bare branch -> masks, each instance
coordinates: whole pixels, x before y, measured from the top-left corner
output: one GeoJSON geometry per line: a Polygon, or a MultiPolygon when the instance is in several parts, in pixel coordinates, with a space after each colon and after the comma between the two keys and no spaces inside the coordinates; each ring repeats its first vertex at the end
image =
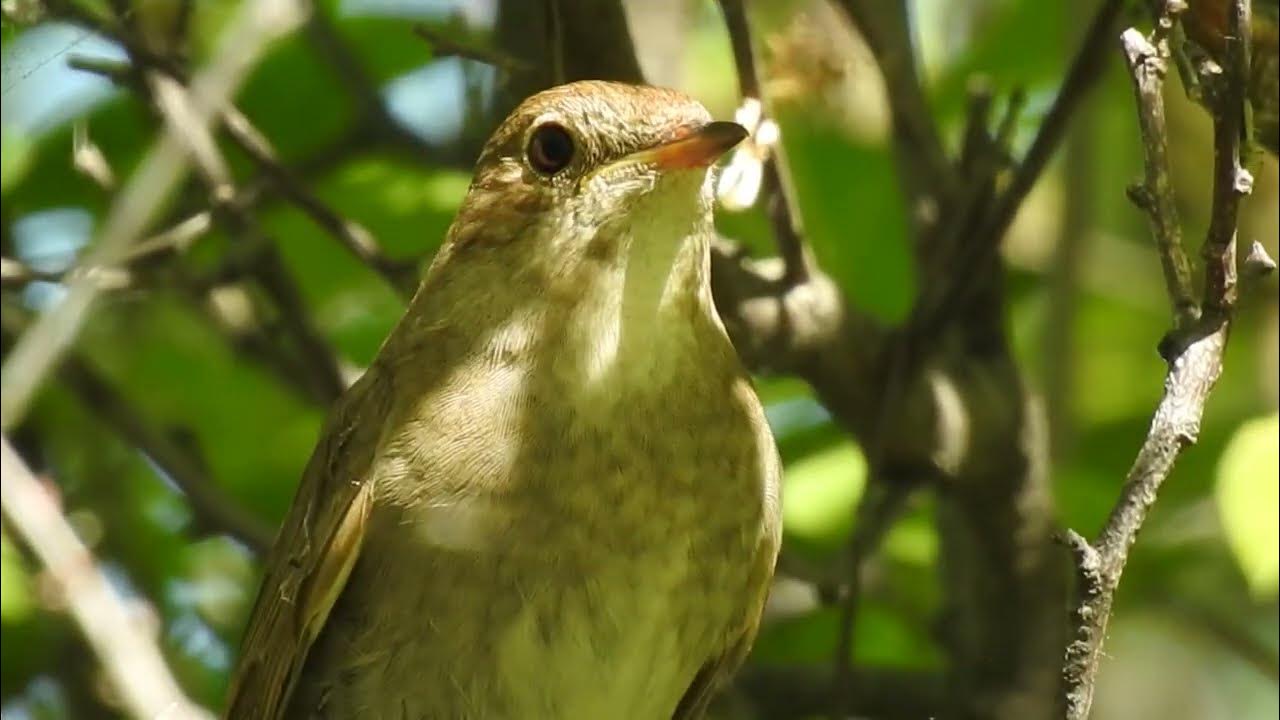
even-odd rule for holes
{"type": "MultiPolygon", "coordinates": [[[[79,279],[71,284],[65,298],[20,338],[3,365],[3,397],[0,401],[0,428],[10,429],[21,419],[31,399],[61,355],[72,344],[100,289],[92,280],[79,279]]],[[[192,82],[198,123],[206,124],[215,110],[227,102],[272,39],[290,31],[302,14],[295,0],[247,0],[229,23],[216,59],[192,82]]],[[[171,125],[151,148],[114,203],[93,250],[86,259],[87,265],[111,267],[117,264],[131,243],[143,232],[185,170],[188,160],[177,128],[171,125]]]]}
{"type": "Polygon", "coordinates": [[[72,617],[98,658],[130,715],[144,720],[205,720],[214,717],[187,698],[171,673],[157,645],[142,629],[122,598],[99,569],[97,563],[63,516],[49,490],[43,487],[5,437],[0,442],[0,460],[4,479],[0,491],[5,521],[43,564],[65,598],[72,617]]]}
{"type": "Polygon", "coordinates": [[[1161,261],[1177,329],[1184,329],[1197,319],[1198,308],[1192,293],[1189,262],[1182,246],[1181,228],[1169,168],[1167,133],[1162,92],[1169,54],[1167,39],[1157,34],[1155,46],[1135,29],[1129,28],[1122,36],[1122,48],[1133,83],[1145,156],[1145,178],[1143,184],[1130,189],[1130,196],[1149,218],[1152,233],[1161,261]]]}
{"type": "Polygon", "coordinates": [[[843,557],[846,566],[842,575],[845,579],[840,588],[838,625],[832,679],[832,694],[839,700],[831,709],[831,717],[838,720],[854,710],[854,703],[859,700],[858,683],[853,671],[853,656],[857,616],[862,592],[862,577],[867,562],[876,555],[885,536],[899,518],[913,489],[905,484],[878,482],[868,484],[855,512],[854,529],[843,557]]]}
{"type": "Polygon", "coordinates": [[[1087,719],[1113,598],[1130,549],[1161,486],[1170,473],[1181,450],[1196,440],[1207,396],[1221,372],[1228,327],[1224,320],[1214,331],[1195,340],[1174,360],[1165,381],[1165,392],[1155,412],[1150,430],[1128,475],[1120,498],[1096,541],[1091,545],[1072,532],[1067,540],[1077,559],[1078,599],[1074,613],[1075,637],[1069,645],[1064,673],[1067,716],[1069,720],[1087,719]]]}
{"type": "MultiPolygon", "coordinates": [[[[811,272],[809,253],[805,245],[802,225],[792,197],[793,193],[780,168],[781,145],[776,145],[764,160],[762,186],[765,206],[773,227],[775,239],[784,263],[784,284],[794,285],[808,280],[811,272]]],[[[748,19],[742,0],[719,0],[725,20],[732,47],[739,80],[740,93],[744,100],[755,99],[767,107],[761,93],[761,87],[748,19]]]]}
{"type": "Polygon", "coordinates": [[[1200,255],[1206,265],[1203,311],[1206,315],[1227,316],[1233,310],[1237,295],[1236,232],[1238,211],[1241,198],[1252,191],[1253,178],[1242,165],[1241,150],[1248,90],[1251,34],[1251,4],[1246,0],[1231,0],[1225,36],[1220,87],[1211,96],[1214,120],[1214,190],[1210,223],[1200,255]]]}
{"type": "MultiPolygon", "coordinates": [[[[219,118],[229,137],[259,169],[283,198],[292,203],[383,279],[404,298],[411,297],[417,286],[417,272],[413,263],[397,261],[385,255],[371,233],[360,224],[342,217],[313,194],[278,157],[269,140],[233,105],[228,105],[219,118]]],[[[154,66],[150,56],[134,55],[136,65],[111,60],[72,57],[68,64],[77,69],[105,76],[117,83],[135,89],[154,99],[157,104],[163,103],[161,116],[170,117],[182,112],[181,94],[169,91],[181,80],[181,72],[164,61],[154,66]],[[140,83],[138,78],[147,78],[147,83],[140,83]]],[[[215,196],[227,197],[230,180],[210,135],[208,142],[200,141],[197,167],[206,169],[206,182],[216,187],[215,196]]],[[[237,203],[237,207],[245,207],[247,203],[237,203]]]]}
{"type": "Polygon", "coordinates": [[[490,65],[504,72],[511,73],[529,72],[532,68],[529,63],[496,50],[460,42],[437,30],[423,23],[418,23],[413,26],[413,32],[429,44],[435,57],[456,57],[490,65]]]}
{"type": "Polygon", "coordinates": [[[238,109],[231,107],[224,113],[223,121],[230,137],[267,177],[282,196],[300,209],[320,227],[334,237],[363,263],[377,273],[405,299],[411,297],[417,287],[417,273],[414,264],[394,260],[384,253],[371,233],[360,224],[342,217],[317,197],[280,162],[269,142],[238,109]]]}
{"type": "MultiPolygon", "coordinates": [[[[1206,399],[1220,375],[1236,292],[1236,229],[1240,197],[1251,189],[1248,173],[1240,165],[1241,135],[1246,86],[1250,21],[1248,0],[1232,0],[1222,85],[1211,93],[1214,125],[1214,181],[1212,217],[1202,253],[1205,260],[1205,289],[1199,322],[1176,334],[1165,355],[1169,362],[1162,399],[1156,409],[1149,432],[1130,471],[1120,497],[1093,544],[1071,531],[1066,539],[1077,559],[1077,598],[1074,613],[1074,637],[1067,647],[1061,702],[1067,720],[1084,720],[1088,715],[1114,595],[1130,552],[1147,514],[1181,451],[1197,439],[1206,399]]],[[[1131,63],[1136,85],[1155,83],[1154,92],[1136,92],[1144,132],[1157,111],[1147,105],[1159,98],[1160,75],[1145,77],[1144,61],[1131,63]]],[[[1166,28],[1172,15],[1182,7],[1180,0],[1166,1],[1157,22],[1166,28]]],[[[1132,29],[1125,34],[1126,54],[1132,46],[1145,53],[1132,29]]],[[[1174,219],[1166,217],[1152,222],[1157,227],[1172,225],[1174,219]]],[[[1146,208],[1150,214],[1160,211],[1155,201],[1146,208]]],[[[1153,143],[1145,142],[1149,154],[1153,143]]]]}
{"type": "MultiPolygon", "coordinates": [[[[999,305],[986,296],[992,285],[991,273],[986,270],[995,260],[994,256],[1010,224],[1063,138],[1070,119],[1088,93],[1102,77],[1109,44],[1113,42],[1114,30],[1124,4],[1122,0],[1102,0],[1078,49],[1067,76],[1025,156],[1019,163],[1007,188],[992,201],[983,202],[983,196],[972,179],[966,181],[956,208],[941,231],[947,234],[939,244],[952,252],[952,260],[939,264],[946,269],[935,291],[926,293],[915,309],[910,324],[914,332],[925,337],[935,336],[943,324],[956,317],[963,317],[977,310],[997,310],[999,305]]],[[[1002,126],[1010,129],[1016,105],[1012,105],[1002,126]]],[[[992,142],[998,145],[1004,139],[999,131],[992,142]]]]}
{"type": "Polygon", "coordinates": [[[60,378],[102,422],[143,453],[173,481],[189,500],[197,524],[207,531],[228,534],[257,553],[265,553],[273,542],[274,530],[269,524],[247,512],[223,492],[209,476],[201,460],[148,422],[141,412],[81,358],[73,355],[67,358],[59,373],[60,378]]]}
{"type": "Polygon", "coordinates": [[[1102,0],[1076,53],[1066,77],[1028,150],[1008,186],[999,198],[996,206],[984,225],[981,236],[997,244],[1004,234],[1019,208],[1059,146],[1072,117],[1079,105],[1101,78],[1110,54],[1108,50],[1124,4],[1124,0],[1102,0]]]}
{"type": "Polygon", "coordinates": [[[914,226],[929,228],[936,222],[940,206],[950,197],[956,183],[920,81],[905,0],[836,0],[857,27],[876,59],[884,79],[894,133],[894,147],[914,226]]]}

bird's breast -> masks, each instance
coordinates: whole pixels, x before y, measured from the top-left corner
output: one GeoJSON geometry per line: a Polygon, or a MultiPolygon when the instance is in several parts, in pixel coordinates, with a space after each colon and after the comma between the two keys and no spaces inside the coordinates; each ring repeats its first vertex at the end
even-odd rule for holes
{"type": "Polygon", "coordinates": [[[754,397],[730,371],[655,392],[632,392],[587,413],[551,374],[520,363],[493,363],[486,369],[470,368],[421,405],[424,415],[403,426],[412,437],[390,439],[377,471],[386,490],[374,510],[364,554],[335,613],[337,631],[316,648],[334,665],[329,682],[346,683],[343,693],[329,692],[330,703],[358,697],[367,716],[372,707],[424,717],[609,717],[625,706],[635,718],[667,718],[700,666],[720,648],[743,594],[772,502],[772,448],[752,419],[754,397]]]}

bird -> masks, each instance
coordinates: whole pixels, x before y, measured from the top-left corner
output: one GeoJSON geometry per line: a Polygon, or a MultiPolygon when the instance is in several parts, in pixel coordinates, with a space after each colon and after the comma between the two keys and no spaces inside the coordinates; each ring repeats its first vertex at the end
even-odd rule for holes
{"type": "Polygon", "coordinates": [[[604,81],[578,81],[533,94],[504,120],[483,147],[464,201],[412,300],[363,375],[335,402],[271,551],[233,674],[224,717],[240,720],[383,718],[688,720],[700,717],[744,660],[756,636],[780,546],[780,460],[761,403],[715,309],[710,286],[714,163],[748,134],[740,125],[714,120],[701,104],[678,91],[604,81]]]}

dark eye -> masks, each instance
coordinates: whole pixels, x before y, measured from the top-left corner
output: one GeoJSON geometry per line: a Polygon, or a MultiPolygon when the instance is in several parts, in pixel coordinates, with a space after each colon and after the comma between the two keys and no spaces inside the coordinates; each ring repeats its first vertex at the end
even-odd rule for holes
{"type": "Polygon", "coordinates": [[[526,152],[529,163],[537,171],[546,175],[553,175],[568,166],[573,158],[575,149],[572,137],[564,127],[550,122],[535,129],[530,139],[526,152]]]}

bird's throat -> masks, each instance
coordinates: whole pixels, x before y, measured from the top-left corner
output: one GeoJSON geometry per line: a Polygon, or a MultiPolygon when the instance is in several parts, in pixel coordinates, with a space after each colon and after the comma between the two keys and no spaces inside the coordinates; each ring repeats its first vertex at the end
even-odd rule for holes
{"type": "Polygon", "coordinates": [[[691,360],[706,320],[712,312],[708,281],[709,227],[696,222],[679,225],[657,222],[633,224],[622,238],[616,260],[597,269],[595,280],[573,308],[567,331],[568,364],[577,371],[582,388],[588,392],[619,391],[627,386],[660,383],[679,371],[680,363],[691,360]]]}

